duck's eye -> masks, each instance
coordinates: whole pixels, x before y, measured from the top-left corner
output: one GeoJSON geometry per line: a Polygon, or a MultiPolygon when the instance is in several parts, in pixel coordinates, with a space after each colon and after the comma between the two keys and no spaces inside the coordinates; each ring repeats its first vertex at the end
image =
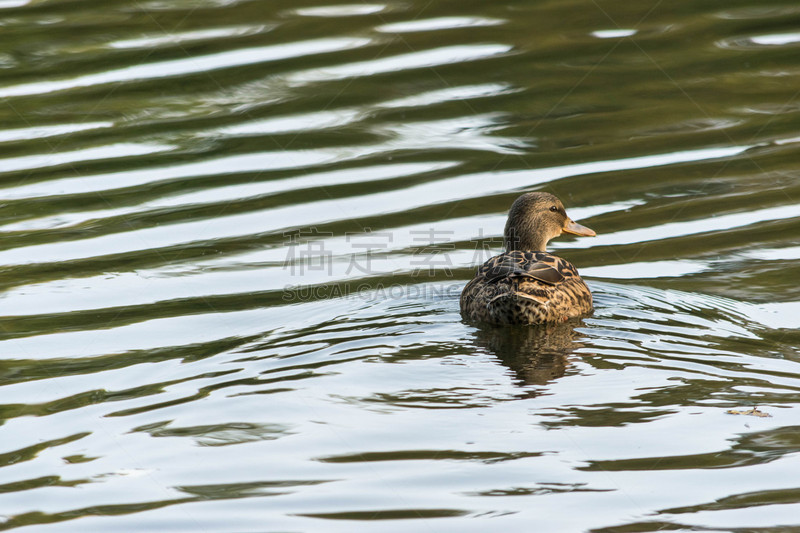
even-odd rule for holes
{"type": "Polygon", "coordinates": [[[551,212],[558,212],[559,210],[557,206],[551,206],[550,209],[551,212]]]}

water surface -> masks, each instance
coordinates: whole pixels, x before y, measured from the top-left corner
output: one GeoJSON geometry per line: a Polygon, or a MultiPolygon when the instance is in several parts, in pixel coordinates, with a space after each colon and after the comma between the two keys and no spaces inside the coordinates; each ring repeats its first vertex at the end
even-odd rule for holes
{"type": "Polygon", "coordinates": [[[236,1],[71,2],[0,0],[0,232],[0,373],[1,445],[0,528],[42,531],[489,531],[796,531],[800,524],[799,409],[800,377],[800,205],[796,166],[800,134],[797,54],[800,49],[800,9],[791,2],[432,2],[328,3],[236,1]],[[536,328],[487,328],[462,322],[457,297],[477,265],[499,251],[507,208],[519,194],[533,189],[556,193],[573,217],[597,231],[596,239],[556,239],[551,248],[577,265],[595,295],[595,314],[573,322],[536,328]]]}

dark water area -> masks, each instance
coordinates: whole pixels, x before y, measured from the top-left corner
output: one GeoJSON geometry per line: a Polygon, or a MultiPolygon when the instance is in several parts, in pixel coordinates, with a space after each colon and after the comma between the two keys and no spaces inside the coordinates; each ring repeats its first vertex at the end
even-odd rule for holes
{"type": "Polygon", "coordinates": [[[164,531],[552,531],[621,532],[668,531],[793,532],[800,524],[800,275],[800,5],[786,1],[592,1],[416,2],[108,1],[0,0],[0,530],[105,532],[164,531]],[[595,313],[566,323],[539,327],[481,327],[461,321],[457,296],[478,265],[500,250],[507,209],[518,194],[536,189],[558,194],[571,217],[597,231],[597,238],[557,238],[550,249],[575,264],[594,293],[595,313]]]}

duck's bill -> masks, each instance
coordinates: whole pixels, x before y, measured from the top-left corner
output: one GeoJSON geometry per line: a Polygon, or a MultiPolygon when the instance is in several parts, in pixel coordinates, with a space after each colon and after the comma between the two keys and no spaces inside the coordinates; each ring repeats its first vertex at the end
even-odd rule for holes
{"type": "Polygon", "coordinates": [[[581,236],[596,236],[596,232],[589,228],[579,224],[571,220],[568,220],[562,229],[563,229],[563,232],[581,236]]]}

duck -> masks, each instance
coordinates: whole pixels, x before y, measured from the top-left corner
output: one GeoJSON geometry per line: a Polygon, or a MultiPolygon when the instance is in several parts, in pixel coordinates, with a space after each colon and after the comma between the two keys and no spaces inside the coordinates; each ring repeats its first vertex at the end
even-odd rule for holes
{"type": "Polygon", "coordinates": [[[546,252],[548,241],[565,233],[581,236],[595,236],[596,232],[572,220],[567,214],[563,204],[555,195],[544,192],[528,192],[517,198],[512,204],[504,230],[504,253],[491,258],[478,268],[473,279],[466,284],[460,296],[461,315],[468,321],[500,325],[520,324],[525,325],[559,322],[589,314],[593,311],[592,294],[574,266],[569,261],[546,252]]]}

